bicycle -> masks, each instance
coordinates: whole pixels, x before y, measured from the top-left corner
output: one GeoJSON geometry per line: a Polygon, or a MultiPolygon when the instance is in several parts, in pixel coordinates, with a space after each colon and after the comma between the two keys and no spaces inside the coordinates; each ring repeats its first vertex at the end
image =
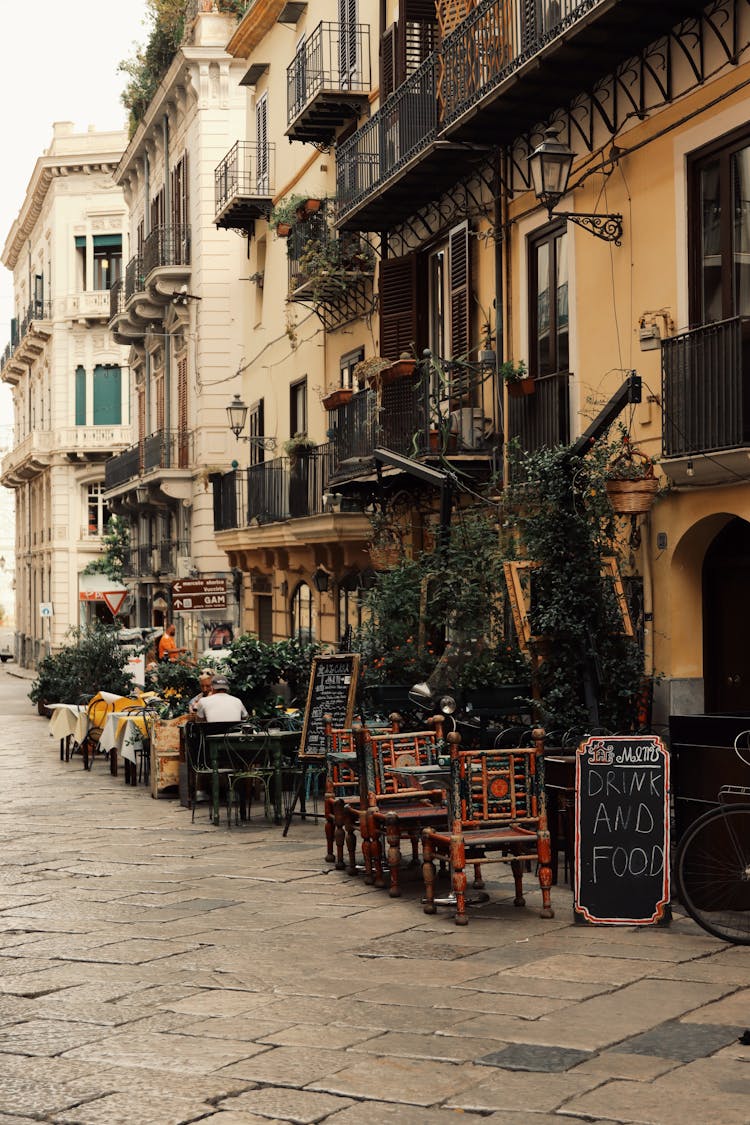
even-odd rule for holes
{"type": "MultiPolygon", "coordinates": [[[[750,945],[750,786],[727,785],[720,787],[717,805],[700,816],[686,831],[679,845],[676,857],[675,874],[680,901],[687,912],[706,932],[724,941],[742,945],[750,945]]],[[[735,738],[734,749],[743,764],[750,766],[750,761],[744,754],[750,753],[750,730],[745,730],[735,738]]]]}

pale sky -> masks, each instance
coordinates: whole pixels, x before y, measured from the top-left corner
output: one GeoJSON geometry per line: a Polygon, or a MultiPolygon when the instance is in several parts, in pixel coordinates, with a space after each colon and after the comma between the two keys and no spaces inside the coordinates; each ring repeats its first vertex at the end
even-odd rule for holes
{"type": "MultiPolygon", "coordinates": [[[[19,210],[36,160],[50,144],[54,121],[73,121],[76,132],[85,132],[90,124],[101,130],[126,128],[126,112],[119,99],[126,77],[118,71],[118,64],[133,53],[133,43],[143,43],[148,33],[144,24],[146,0],[22,0],[2,0],[2,47],[0,51],[0,104],[4,107],[0,123],[0,150],[3,156],[0,184],[0,249],[19,210]]],[[[9,340],[12,311],[12,276],[0,264],[0,353],[9,340]]],[[[7,386],[0,384],[0,426],[12,420],[7,386]]]]}

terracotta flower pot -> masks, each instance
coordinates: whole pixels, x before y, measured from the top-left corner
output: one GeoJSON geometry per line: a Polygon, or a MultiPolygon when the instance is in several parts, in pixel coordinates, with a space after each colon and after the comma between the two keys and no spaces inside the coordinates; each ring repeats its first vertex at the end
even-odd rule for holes
{"type": "Polygon", "coordinates": [[[320,209],[322,201],[320,199],[310,198],[302,203],[297,209],[297,214],[301,221],[303,220],[320,209]]]}
{"type": "Polygon", "coordinates": [[[456,451],[458,442],[458,435],[452,431],[445,434],[441,431],[436,429],[429,430],[429,451],[432,453],[440,453],[444,452],[449,453],[456,451]]]}
{"type": "Polygon", "coordinates": [[[279,237],[288,237],[291,231],[291,224],[286,222],[281,222],[276,225],[276,232],[279,237]]]}
{"type": "Polygon", "coordinates": [[[353,394],[353,390],[349,388],[338,388],[323,397],[322,404],[327,411],[332,411],[343,405],[346,405],[351,399],[353,394]]]}
{"type": "Polygon", "coordinates": [[[368,385],[374,389],[405,379],[414,377],[417,369],[417,361],[410,359],[401,359],[392,363],[375,374],[367,376],[368,385]]]}
{"type": "Polygon", "coordinates": [[[535,393],[535,382],[533,378],[528,377],[518,380],[508,382],[508,391],[509,397],[521,398],[535,393]]]}

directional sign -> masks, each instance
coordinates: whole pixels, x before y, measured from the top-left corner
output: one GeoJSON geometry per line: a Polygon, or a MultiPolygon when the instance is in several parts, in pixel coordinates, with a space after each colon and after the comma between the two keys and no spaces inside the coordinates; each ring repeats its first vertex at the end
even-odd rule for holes
{"type": "Polygon", "coordinates": [[[184,579],[176,580],[172,585],[172,606],[174,611],[189,612],[220,609],[226,609],[226,584],[224,579],[184,579]]]}

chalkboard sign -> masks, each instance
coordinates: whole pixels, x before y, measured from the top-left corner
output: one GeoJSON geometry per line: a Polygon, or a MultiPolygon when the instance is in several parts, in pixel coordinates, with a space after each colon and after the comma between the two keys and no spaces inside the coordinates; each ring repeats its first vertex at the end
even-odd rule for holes
{"type": "Polygon", "coordinates": [[[576,764],[574,909],[587,922],[617,925],[653,924],[664,920],[669,897],[669,754],[656,736],[591,737],[577,749],[576,764]]]}
{"type": "Polygon", "coordinates": [[[324,719],[325,714],[332,714],[334,728],[350,727],[352,723],[359,670],[359,654],[339,654],[313,658],[299,754],[324,757],[326,750],[324,719]]]}

